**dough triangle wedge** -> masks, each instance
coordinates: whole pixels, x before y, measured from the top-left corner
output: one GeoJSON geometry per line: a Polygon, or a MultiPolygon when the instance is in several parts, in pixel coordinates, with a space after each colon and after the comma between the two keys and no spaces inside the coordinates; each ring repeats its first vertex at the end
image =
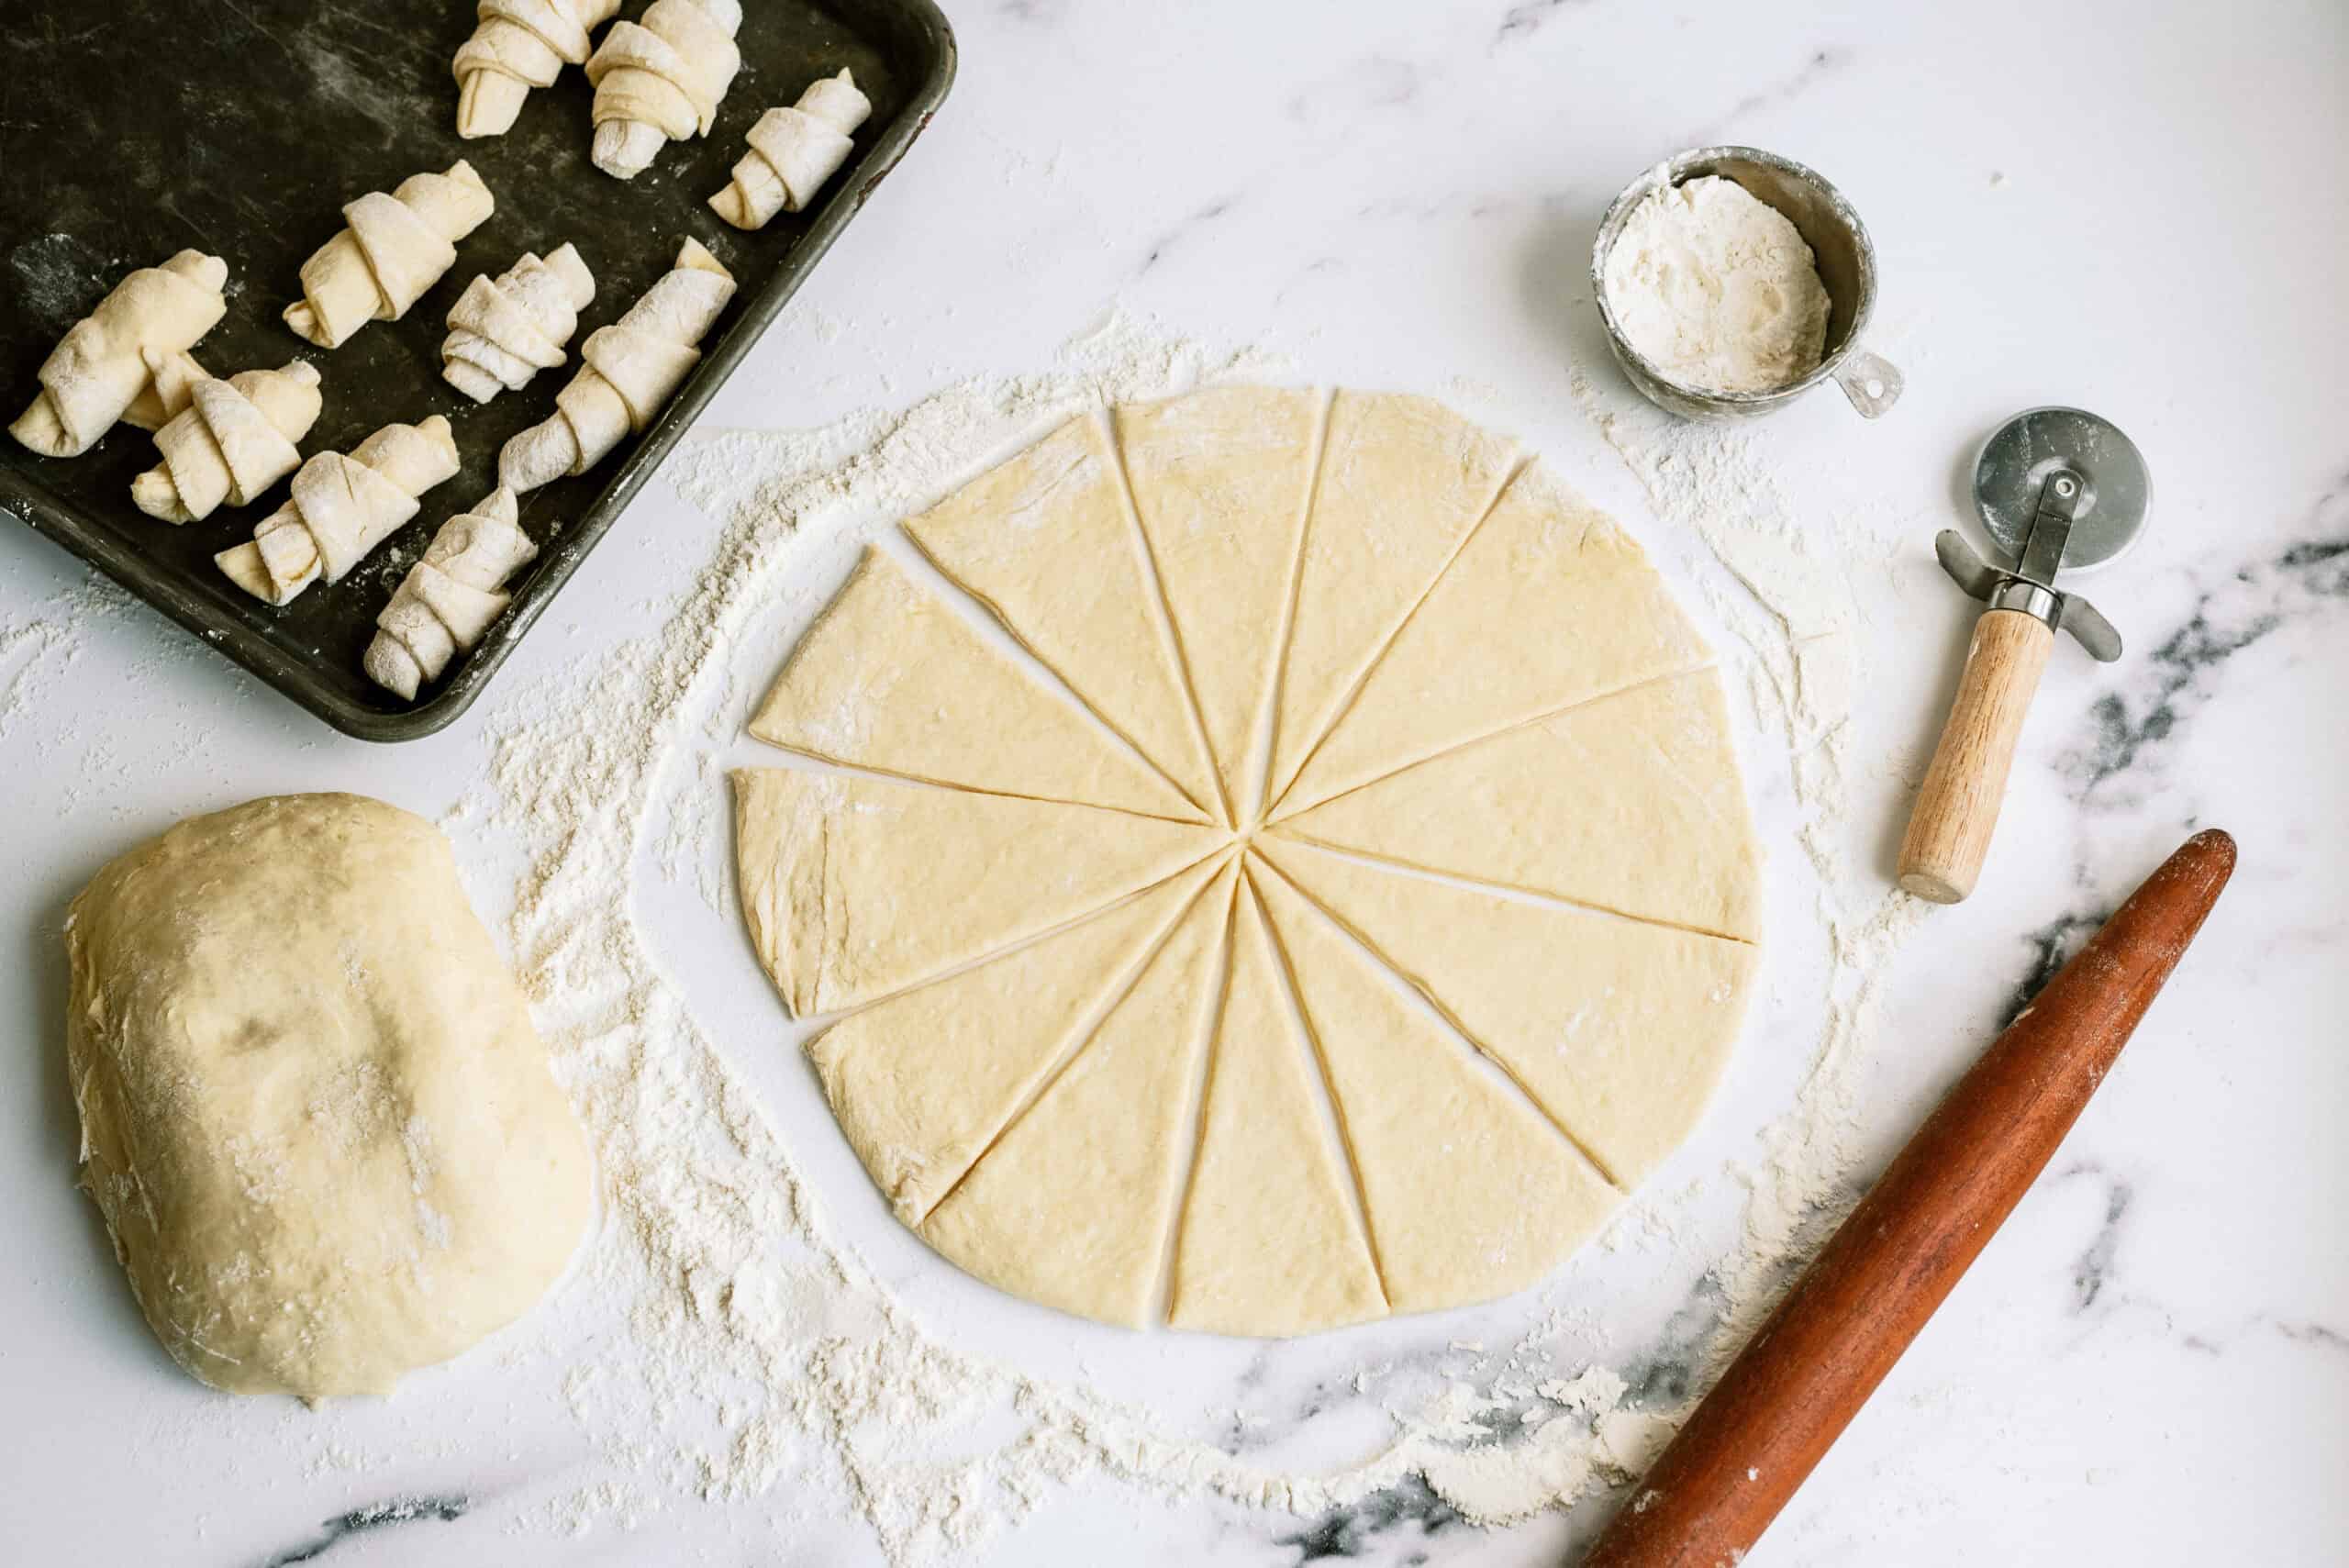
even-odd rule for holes
{"type": "Polygon", "coordinates": [[[1707,664],[1711,656],[1638,544],[1536,462],[1520,473],[1406,623],[1287,791],[1276,814],[1293,812],[1463,743],[1655,677],[1707,664]]]}
{"type": "Polygon", "coordinates": [[[1215,871],[1200,866],[1112,909],[1013,952],[880,1002],[830,1026],[807,1047],[836,1119],[874,1181],[907,1224],[918,1223],[966,1173],[1057,1064],[1081,1043],[1081,1031],[1215,871]]]}
{"type": "Polygon", "coordinates": [[[801,1018],[870,1002],[1085,914],[1204,860],[1229,841],[1224,830],[1068,805],[796,770],[745,769],[734,772],[738,870],[741,901],[754,947],[787,1006],[801,1018]]]}
{"type": "Polygon", "coordinates": [[[1333,402],[1298,572],[1292,628],[1281,675],[1270,795],[1277,800],[1341,709],[1359,680],[1493,503],[1516,455],[1515,440],[1479,429],[1431,400],[1408,395],[1340,391],[1333,402]]]}
{"type": "Polygon", "coordinates": [[[1262,807],[1260,739],[1273,684],[1315,462],[1320,395],[1302,390],[1233,385],[1114,409],[1114,425],[1125,470],[1228,800],[1242,822],[1262,807]]]}
{"type": "Polygon", "coordinates": [[[1260,1337],[1296,1335],[1378,1318],[1386,1310],[1341,1151],[1332,1146],[1316,1086],[1309,1045],[1298,1036],[1266,929],[1253,897],[1242,892],[1234,910],[1230,974],[1212,1048],[1202,1131],[1176,1247],[1170,1322],[1178,1329],[1260,1337]]]}
{"type": "Polygon", "coordinates": [[[1528,903],[1370,867],[1312,850],[1281,847],[1262,857],[1365,941],[1492,1059],[1624,1189],[1634,1185],[1693,1130],[1727,1062],[1743,1018],[1757,950],[1747,944],[1588,911],[1528,903]]]}
{"type": "Polygon", "coordinates": [[[1136,981],[1075,1055],[918,1227],[932,1248],[968,1272],[1017,1296],[1097,1320],[1136,1328],[1148,1321],[1157,1300],[1160,1270],[1174,1209],[1231,903],[1237,861],[1228,861],[1211,885],[1195,900],[1136,981]]]}
{"type": "Polygon", "coordinates": [[[1097,417],[1083,414],[904,526],[910,538],[943,573],[981,601],[1012,635],[1211,816],[1220,814],[1215,770],[1197,722],[1180,663],[1162,621],[1147,560],[1127,506],[1123,483],[1097,417]]]}
{"type": "Polygon", "coordinates": [[[1400,993],[1399,983],[1379,971],[1361,948],[1278,876],[1252,874],[1289,967],[1361,1180],[1382,1281],[1396,1313],[1441,1309],[1512,1294],[1540,1281],[1604,1222],[1620,1195],[1544,1117],[1400,993]]]}
{"type": "Polygon", "coordinates": [[[952,606],[914,581],[886,552],[869,547],[845,585],[803,636],[748,727],[751,736],[818,758],[918,780],[998,794],[1097,806],[1172,818],[1203,820],[1199,812],[1163,777],[1118,744],[1081,710],[1039,684],[969,627],[952,606]]]}
{"type": "Polygon", "coordinates": [[[1279,822],[1272,834],[1744,940],[1758,940],[1762,925],[1759,852],[1733,750],[1718,672],[1707,668],[1657,680],[1436,756],[1279,822]]]}

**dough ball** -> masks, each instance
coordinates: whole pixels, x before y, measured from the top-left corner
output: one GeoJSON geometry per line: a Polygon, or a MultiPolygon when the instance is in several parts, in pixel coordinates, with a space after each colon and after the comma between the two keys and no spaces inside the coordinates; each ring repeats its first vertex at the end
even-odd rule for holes
{"type": "Polygon", "coordinates": [[[82,1179],[100,1207],[142,1310],[172,1356],[204,1383],[227,1391],[322,1396],[387,1393],[404,1372],[451,1358],[527,1311],[565,1267],[593,1211],[591,1163],[580,1128],[551,1072],[521,994],[464,896],[449,841],[422,818],[363,796],[315,795],[266,798],[185,822],[108,864],[74,901],[66,924],[72,989],[66,1051],[83,1129],[82,1179]]]}

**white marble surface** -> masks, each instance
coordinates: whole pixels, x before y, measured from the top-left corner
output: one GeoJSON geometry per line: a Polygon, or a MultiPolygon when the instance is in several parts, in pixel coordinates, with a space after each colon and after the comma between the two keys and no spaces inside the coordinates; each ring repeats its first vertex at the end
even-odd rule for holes
{"type": "MultiPolygon", "coordinates": [[[[948,109],[710,411],[704,428],[790,428],[909,402],[958,376],[1029,369],[1115,306],[1186,336],[1285,350],[1305,378],[1433,392],[1524,435],[1623,517],[1677,575],[1700,573],[1702,549],[1658,519],[1570,389],[1579,367],[1603,409],[1633,406],[1601,350],[1582,279],[1590,232],[1614,189],[1650,159],[1708,139],[1757,143],[1809,162],[1842,185],[1875,230],[1886,283],[1874,343],[1909,371],[1907,400],[1873,428],[1822,393],[1753,434],[1798,505],[1854,519],[1897,565],[1854,568],[1864,670],[1845,869],[1880,874],[1971,617],[1929,561],[1971,445],[2015,407],[2066,400],[2110,414],[2149,455],[2158,511],[2144,545],[2092,584],[2132,651],[2109,670],[2059,648],[2036,711],[1986,890],[1900,949],[1866,1050],[1864,1169],[1886,1156],[2037,973],[2194,827],[2227,826],[2243,843],[2234,890],[2054,1167],[1752,1561],[1758,1564],[2336,1562],[2349,1557],[2349,1256],[2337,1124],[2349,1099],[2349,943],[2337,896],[2349,843],[2337,802],[2349,613],[2349,433],[2339,415],[2349,328],[2349,13],[2333,5],[1998,4],[1924,8],[1538,4],[1129,6],[1018,0],[955,8],[963,71],[948,109]]],[[[15,1216],[0,1299],[0,1561],[283,1562],[313,1541],[333,1563],[878,1562],[871,1537],[830,1497],[734,1505],[685,1501],[573,1540],[511,1528],[531,1502],[596,1462],[551,1391],[489,1351],[414,1382],[384,1413],[328,1417],[376,1461],[338,1462],[300,1408],[265,1401],[230,1409],[173,1371],[145,1333],[72,1172],[74,1132],[61,1061],[62,905],[104,858],[179,816],[273,790],[351,787],[434,813],[479,775],[498,697],[658,622],[687,584],[709,522],[656,481],[465,723],[391,751],[340,740],[143,611],[95,615],[68,634],[0,633],[0,775],[17,961],[0,973],[0,1180],[15,1216]],[[397,1496],[448,1497],[454,1518],[336,1537],[321,1521],[397,1496]]],[[[740,956],[694,999],[734,1049],[845,1232],[942,1335],[1167,1402],[1171,1426],[1319,1458],[1363,1445],[1376,1411],[1320,1381],[1377,1350],[1439,1359],[1449,1338],[1523,1329],[1526,1307],[1256,1357],[1127,1341],[988,1302],[889,1223],[774,1040],[775,1011],[740,956]]],[[[1093,1482],[1054,1496],[982,1562],[1556,1562],[1607,1505],[1481,1531],[1408,1486],[1337,1515],[1301,1518],[1093,1482]]],[[[1789,954],[1705,1133],[1657,1183],[1719,1186],[1778,1108],[1819,1030],[1784,740],[1745,737],[1773,860],[1774,951],[1789,954]]],[[[1636,1249],[1579,1261],[1558,1285],[1572,1305],[1610,1303],[1594,1354],[1671,1380],[1705,1338],[1702,1321],[1666,1321],[1687,1284],[1636,1249]]],[[[46,540],[0,528],[0,628],[56,619],[84,573],[46,540]]],[[[783,644],[742,652],[751,680],[783,644]]]]}

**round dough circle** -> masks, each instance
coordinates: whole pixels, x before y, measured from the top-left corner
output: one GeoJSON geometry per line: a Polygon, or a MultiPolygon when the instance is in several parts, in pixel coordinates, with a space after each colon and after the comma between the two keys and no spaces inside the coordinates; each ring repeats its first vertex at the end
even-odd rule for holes
{"type": "Polygon", "coordinates": [[[901,1218],[947,1259],[1010,1293],[1103,1321],[1268,1337],[1464,1305],[1531,1286],[1564,1260],[1695,1127],[1736,1039],[1755,968],[1758,856],[1712,657],[1635,542],[1510,442],[1412,395],[1228,386],[1076,418],[905,525],[907,542],[876,546],[793,651],[750,729],[817,764],[735,775],[740,895],[758,953],[794,1012],[838,1016],[808,1045],[840,1127],[901,1218]],[[989,618],[1063,684],[1056,690],[970,628],[989,618]],[[952,586],[916,577],[918,554],[952,586]]]}

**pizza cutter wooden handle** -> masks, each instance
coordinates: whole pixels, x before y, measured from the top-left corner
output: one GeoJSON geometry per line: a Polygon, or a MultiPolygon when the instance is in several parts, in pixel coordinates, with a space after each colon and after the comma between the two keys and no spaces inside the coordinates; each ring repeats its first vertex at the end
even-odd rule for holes
{"type": "Polygon", "coordinates": [[[1908,1347],[2049,1161],[2191,940],[2232,871],[2236,846],[2225,832],[2205,830],[2176,851],[2036,996],[1934,1110],[1642,1480],[1579,1568],[1722,1568],[1739,1562],[1908,1347]]]}
{"type": "Polygon", "coordinates": [[[1906,891],[1937,903],[1956,903],[1970,895],[1984,862],[2001,807],[2015,749],[2055,634],[2045,622],[2021,610],[1992,608],[1977,618],[1956,695],[1912,811],[1898,857],[1898,882],[1906,891]]]}

